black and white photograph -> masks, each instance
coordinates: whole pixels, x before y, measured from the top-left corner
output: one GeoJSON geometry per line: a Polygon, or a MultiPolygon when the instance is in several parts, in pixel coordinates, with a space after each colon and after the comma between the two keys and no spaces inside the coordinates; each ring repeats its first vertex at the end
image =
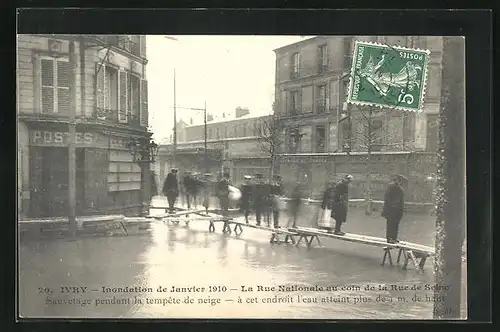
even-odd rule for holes
{"type": "Polygon", "coordinates": [[[17,139],[18,305],[20,318],[195,319],[282,319],[375,320],[467,319],[467,266],[465,148],[465,37],[455,36],[400,35],[190,35],[17,34],[17,139]]]}

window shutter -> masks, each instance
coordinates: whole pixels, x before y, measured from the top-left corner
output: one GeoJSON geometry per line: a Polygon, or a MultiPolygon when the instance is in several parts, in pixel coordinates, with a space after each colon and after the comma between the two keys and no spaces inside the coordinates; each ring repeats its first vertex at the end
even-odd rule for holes
{"type": "Polygon", "coordinates": [[[110,86],[109,82],[110,80],[110,76],[108,71],[105,65],[100,69],[103,71],[103,85],[104,89],[103,90],[103,96],[104,108],[108,113],[111,108],[110,105],[110,86]]]}
{"type": "Polygon", "coordinates": [[[332,86],[327,84],[325,86],[325,111],[328,112],[329,112],[331,103],[331,97],[330,97],[333,92],[332,91],[332,86]]]}
{"type": "Polygon", "coordinates": [[[329,107],[333,110],[339,109],[339,99],[340,95],[339,86],[339,82],[336,80],[330,82],[330,92],[329,94],[330,98],[329,107]]]}
{"type": "Polygon", "coordinates": [[[149,116],[148,111],[148,81],[143,79],[141,81],[141,93],[140,97],[141,97],[140,101],[141,105],[140,118],[140,125],[144,127],[148,127],[148,120],[149,116]]]}
{"type": "Polygon", "coordinates": [[[142,58],[146,58],[146,42],[147,36],[143,35],[141,35],[139,40],[140,44],[140,55],[142,58]]]}
{"type": "Polygon", "coordinates": [[[53,113],[54,111],[55,92],[54,71],[54,60],[41,59],[41,79],[42,113],[53,113]]]}
{"type": "Polygon", "coordinates": [[[124,72],[126,76],[127,98],[127,116],[129,117],[129,121],[132,113],[132,108],[133,104],[132,97],[131,78],[131,76],[129,72],[124,72]]]}
{"type": "Polygon", "coordinates": [[[127,91],[128,93],[127,84],[127,73],[124,71],[120,70],[119,73],[119,112],[118,116],[119,122],[124,123],[128,122],[127,121],[127,91]]]}
{"type": "Polygon", "coordinates": [[[69,114],[70,108],[70,90],[69,92],[71,70],[70,65],[68,61],[61,60],[57,60],[57,68],[56,66],[57,74],[57,112],[63,114],[69,114]]]}
{"type": "Polygon", "coordinates": [[[104,109],[104,66],[103,66],[99,69],[100,64],[96,62],[96,96],[97,116],[100,117],[105,116],[104,109]]]}

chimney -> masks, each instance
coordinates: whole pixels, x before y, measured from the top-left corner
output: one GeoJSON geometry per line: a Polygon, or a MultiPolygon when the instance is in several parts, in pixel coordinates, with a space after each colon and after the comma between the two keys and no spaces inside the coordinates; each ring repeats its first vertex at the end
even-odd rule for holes
{"type": "Polygon", "coordinates": [[[243,109],[244,108],[237,107],[236,110],[236,115],[235,113],[236,118],[239,118],[246,115],[250,113],[250,112],[247,108],[243,109]]]}
{"type": "Polygon", "coordinates": [[[194,124],[193,123],[193,118],[190,118],[190,125],[194,124]]]}

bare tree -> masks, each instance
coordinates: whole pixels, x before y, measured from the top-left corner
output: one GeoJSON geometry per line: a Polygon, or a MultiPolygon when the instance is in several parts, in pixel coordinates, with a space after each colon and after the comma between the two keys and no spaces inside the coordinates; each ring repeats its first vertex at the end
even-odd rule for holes
{"type": "Polygon", "coordinates": [[[403,111],[399,112],[392,108],[382,108],[371,106],[358,106],[356,114],[350,114],[351,118],[350,121],[356,122],[356,136],[353,137],[352,132],[348,140],[350,149],[354,144],[359,148],[367,153],[366,157],[365,180],[366,188],[364,193],[365,199],[365,213],[369,216],[372,212],[372,195],[371,191],[373,170],[373,152],[378,150],[382,147],[391,149],[394,148],[405,149],[408,145],[404,138],[403,127],[398,125],[392,127],[386,122],[389,117],[401,115],[403,123],[406,116],[403,111]],[[400,140],[395,134],[398,130],[401,131],[400,140]]]}
{"type": "MultiPolygon", "coordinates": [[[[275,173],[278,155],[284,142],[283,131],[284,127],[277,114],[274,111],[273,114],[268,117],[262,118],[258,123],[254,125],[254,135],[257,136],[258,142],[261,149],[270,159],[270,178],[272,179],[275,173]]],[[[273,104],[273,110],[276,110],[275,104],[273,104]]]]}

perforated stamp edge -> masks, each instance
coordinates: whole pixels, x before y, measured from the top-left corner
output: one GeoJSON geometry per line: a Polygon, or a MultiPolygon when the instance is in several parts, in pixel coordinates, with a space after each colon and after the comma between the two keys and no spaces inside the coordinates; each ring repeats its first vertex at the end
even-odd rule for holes
{"type": "Polygon", "coordinates": [[[430,58],[430,50],[415,48],[410,48],[402,46],[394,45],[389,45],[380,43],[364,41],[355,41],[354,51],[352,55],[352,59],[353,59],[350,71],[348,89],[346,102],[349,104],[364,106],[369,106],[376,107],[381,109],[386,108],[413,112],[418,113],[423,112],[424,97],[426,93],[428,74],[428,65],[430,58]],[[427,55],[424,62],[423,77],[423,84],[420,95],[420,105],[419,109],[409,108],[399,105],[383,105],[372,103],[352,100],[351,98],[355,68],[355,61],[354,61],[359,45],[364,45],[381,47],[390,49],[425,53],[427,55]]]}

